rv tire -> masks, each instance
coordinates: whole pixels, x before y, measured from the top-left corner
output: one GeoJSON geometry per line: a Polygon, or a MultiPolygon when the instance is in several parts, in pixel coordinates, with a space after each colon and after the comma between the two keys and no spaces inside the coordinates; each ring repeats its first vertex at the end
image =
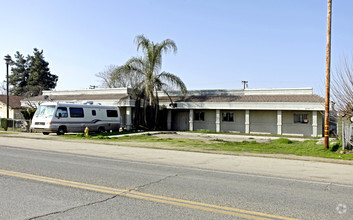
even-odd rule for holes
{"type": "Polygon", "coordinates": [[[44,136],[45,135],[49,135],[49,132],[42,132],[44,136]]]}
{"type": "Polygon", "coordinates": [[[102,133],[105,132],[105,128],[103,127],[99,127],[98,129],[98,133],[102,133]]]}
{"type": "Polygon", "coordinates": [[[64,135],[65,133],[65,128],[63,127],[59,127],[58,132],[57,130],[57,135],[64,135]]]}

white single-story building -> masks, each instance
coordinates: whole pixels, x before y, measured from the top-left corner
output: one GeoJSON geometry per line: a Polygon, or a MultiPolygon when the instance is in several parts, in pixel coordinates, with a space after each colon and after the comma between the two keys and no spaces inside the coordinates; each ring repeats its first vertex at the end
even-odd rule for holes
{"type": "MultiPolygon", "coordinates": [[[[160,100],[159,104],[168,109],[168,114],[166,122],[168,130],[211,130],[217,132],[226,132],[288,135],[311,136],[315,137],[322,136],[323,126],[324,98],[314,94],[312,88],[291,88],[287,89],[250,89],[228,90],[190,90],[185,98],[178,92],[170,92],[169,97],[161,91],[158,95],[160,100]]],[[[98,89],[76,90],[50,91],[44,91],[42,96],[34,97],[21,101],[22,106],[28,106],[28,102],[36,104],[47,101],[82,103],[90,101],[104,105],[115,105],[119,106],[123,119],[123,126],[131,130],[133,113],[135,106],[135,100],[130,97],[131,91],[129,88],[115,88],[113,89],[98,89]]]]}

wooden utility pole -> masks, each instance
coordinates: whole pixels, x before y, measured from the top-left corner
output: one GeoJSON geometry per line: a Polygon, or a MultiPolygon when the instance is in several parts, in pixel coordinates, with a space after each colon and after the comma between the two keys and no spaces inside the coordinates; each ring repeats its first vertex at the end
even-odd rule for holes
{"type": "Polygon", "coordinates": [[[325,99],[325,129],[324,133],[325,137],[325,148],[329,148],[329,115],[330,101],[330,73],[331,53],[331,24],[332,4],[332,0],[328,0],[328,6],[327,27],[327,35],[326,56],[326,84],[325,88],[326,92],[325,99]]]}

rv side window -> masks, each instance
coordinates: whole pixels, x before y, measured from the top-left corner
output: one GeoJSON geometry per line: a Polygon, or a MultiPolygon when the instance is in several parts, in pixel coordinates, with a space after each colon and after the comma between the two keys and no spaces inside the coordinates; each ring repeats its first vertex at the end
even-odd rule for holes
{"type": "Polygon", "coordinates": [[[74,118],[80,118],[84,117],[84,115],[83,108],[76,108],[70,107],[70,116],[74,118]]]}
{"type": "Polygon", "coordinates": [[[55,115],[57,117],[61,117],[65,118],[68,117],[68,112],[66,107],[58,107],[55,115]]]}
{"type": "Polygon", "coordinates": [[[117,110],[107,110],[107,117],[118,117],[118,113],[117,110]]]}
{"type": "Polygon", "coordinates": [[[96,116],[96,110],[92,110],[92,116],[96,116]]]}

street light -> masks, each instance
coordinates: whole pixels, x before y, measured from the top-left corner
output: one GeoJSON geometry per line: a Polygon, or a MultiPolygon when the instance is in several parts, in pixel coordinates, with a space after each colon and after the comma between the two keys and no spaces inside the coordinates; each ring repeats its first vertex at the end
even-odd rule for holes
{"type": "Polygon", "coordinates": [[[6,87],[7,103],[6,101],[7,109],[7,119],[9,119],[9,66],[12,62],[11,56],[10,55],[6,55],[4,59],[6,62],[7,70],[6,81],[7,85],[6,83],[6,87]]]}

